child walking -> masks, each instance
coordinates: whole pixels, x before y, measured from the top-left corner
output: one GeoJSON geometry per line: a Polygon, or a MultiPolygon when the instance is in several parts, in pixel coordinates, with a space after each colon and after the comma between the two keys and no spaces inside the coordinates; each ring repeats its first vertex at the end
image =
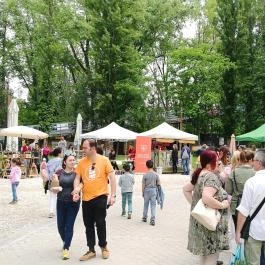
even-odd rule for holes
{"type": "Polygon", "coordinates": [[[147,217],[149,205],[150,203],[151,212],[150,225],[155,225],[156,205],[157,190],[157,186],[160,185],[160,181],[159,176],[153,169],[153,161],[149,159],[146,163],[146,167],[148,168],[148,172],[147,173],[143,175],[142,184],[142,194],[144,199],[144,203],[143,216],[142,221],[145,222],[147,221],[147,217]]]}
{"type": "Polygon", "coordinates": [[[20,166],[21,164],[20,160],[13,158],[11,161],[11,167],[10,178],[12,191],[12,195],[13,199],[10,203],[11,204],[16,204],[18,200],[17,195],[17,188],[19,184],[19,182],[21,178],[21,174],[22,174],[20,166]]]}
{"type": "Polygon", "coordinates": [[[130,173],[130,165],[126,163],[127,164],[124,164],[123,168],[125,171],[125,173],[119,177],[119,186],[121,187],[122,201],[122,216],[126,217],[126,203],[128,206],[128,219],[131,219],[132,211],[132,202],[133,186],[135,182],[133,174],[130,173]]]}

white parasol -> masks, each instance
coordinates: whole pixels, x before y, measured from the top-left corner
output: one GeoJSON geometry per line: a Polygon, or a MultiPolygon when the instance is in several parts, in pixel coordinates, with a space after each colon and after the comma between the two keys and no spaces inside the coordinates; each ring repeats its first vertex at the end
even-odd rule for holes
{"type": "MultiPolygon", "coordinates": [[[[7,126],[9,127],[18,126],[18,119],[19,107],[18,107],[16,99],[12,99],[10,104],[8,108],[8,115],[7,126]]],[[[18,138],[16,137],[8,136],[7,139],[6,150],[16,152],[18,151],[18,138]]]]}
{"type": "Polygon", "coordinates": [[[79,113],[77,117],[75,137],[74,138],[74,146],[77,147],[78,151],[80,148],[81,142],[82,126],[82,117],[80,113],[79,113]]]}
{"type": "Polygon", "coordinates": [[[236,147],[235,136],[233,133],[231,136],[229,149],[231,154],[231,157],[236,150],[236,147]]]}
{"type": "Polygon", "coordinates": [[[23,138],[30,139],[35,139],[35,140],[48,138],[49,135],[48,134],[30,127],[24,126],[13,126],[15,127],[3,128],[5,129],[0,129],[0,136],[6,136],[23,138]]]}

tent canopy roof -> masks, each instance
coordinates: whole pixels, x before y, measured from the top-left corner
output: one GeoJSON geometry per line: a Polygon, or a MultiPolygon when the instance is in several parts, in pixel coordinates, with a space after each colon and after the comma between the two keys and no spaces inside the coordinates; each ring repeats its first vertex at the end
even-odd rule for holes
{"type": "Polygon", "coordinates": [[[188,133],[185,132],[177,129],[165,122],[163,122],[163,123],[156,127],[140,134],[138,135],[143,136],[148,136],[154,138],[173,139],[178,140],[193,141],[197,141],[199,136],[188,133]]]}
{"type": "Polygon", "coordinates": [[[36,140],[41,139],[48,138],[49,135],[48,134],[35,129],[30,127],[24,126],[12,126],[14,127],[3,128],[5,129],[0,129],[0,136],[7,136],[24,138],[29,139],[34,139],[36,140]]]}
{"type": "Polygon", "coordinates": [[[124,141],[131,140],[135,140],[138,134],[134,132],[124,128],[120,126],[114,122],[112,122],[112,123],[102,128],[88,133],[82,134],[81,133],[81,138],[89,138],[105,140],[117,140],[124,141]]]}
{"type": "Polygon", "coordinates": [[[236,138],[237,141],[246,141],[261,142],[265,142],[265,124],[263,124],[263,125],[252,131],[238,136],[236,138]]]}

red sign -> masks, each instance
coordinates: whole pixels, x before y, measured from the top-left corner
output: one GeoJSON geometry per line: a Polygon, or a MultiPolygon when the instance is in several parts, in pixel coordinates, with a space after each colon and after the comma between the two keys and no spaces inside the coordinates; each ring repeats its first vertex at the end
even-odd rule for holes
{"type": "Polygon", "coordinates": [[[136,147],[135,166],[135,172],[138,173],[143,173],[147,172],[146,163],[146,161],[151,159],[151,138],[149,137],[141,136],[137,136],[136,141],[136,147]]]}

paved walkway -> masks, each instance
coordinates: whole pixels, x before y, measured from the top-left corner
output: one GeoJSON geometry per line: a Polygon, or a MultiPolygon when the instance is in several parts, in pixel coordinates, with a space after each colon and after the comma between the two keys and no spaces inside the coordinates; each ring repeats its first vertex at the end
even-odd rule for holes
{"type": "MultiPolygon", "coordinates": [[[[130,265],[193,265],[198,264],[198,258],[190,254],[186,249],[189,218],[189,206],[182,193],[182,185],[188,181],[188,177],[180,175],[162,175],[161,180],[166,196],[164,210],[157,209],[157,219],[155,228],[141,221],[143,202],[141,195],[141,176],[136,176],[136,182],[133,200],[133,216],[131,220],[121,217],[121,197],[118,190],[117,201],[115,206],[109,208],[107,220],[108,244],[111,253],[108,260],[101,260],[100,249],[96,248],[97,258],[83,263],[99,264],[130,265]]],[[[72,264],[80,264],[79,258],[86,250],[84,227],[80,210],[75,226],[75,231],[70,252],[71,256],[70,260],[64,261],[60,259],[61,249],[61,241],[57,232],[56,220],[47,218],[48,208],[48,203],[41,187],[41,179],[22,179],[18,190],[19,200],[18,205],[9,205],[11,194],[8,180],[0,179],[0,189],[1,193],[0,200],[0,265],[40,265],[45,264],[54,265],[67,263],[72,264]]],[[[228,265],[228,253],[223,253],[220,258],[228,265]]]]}

